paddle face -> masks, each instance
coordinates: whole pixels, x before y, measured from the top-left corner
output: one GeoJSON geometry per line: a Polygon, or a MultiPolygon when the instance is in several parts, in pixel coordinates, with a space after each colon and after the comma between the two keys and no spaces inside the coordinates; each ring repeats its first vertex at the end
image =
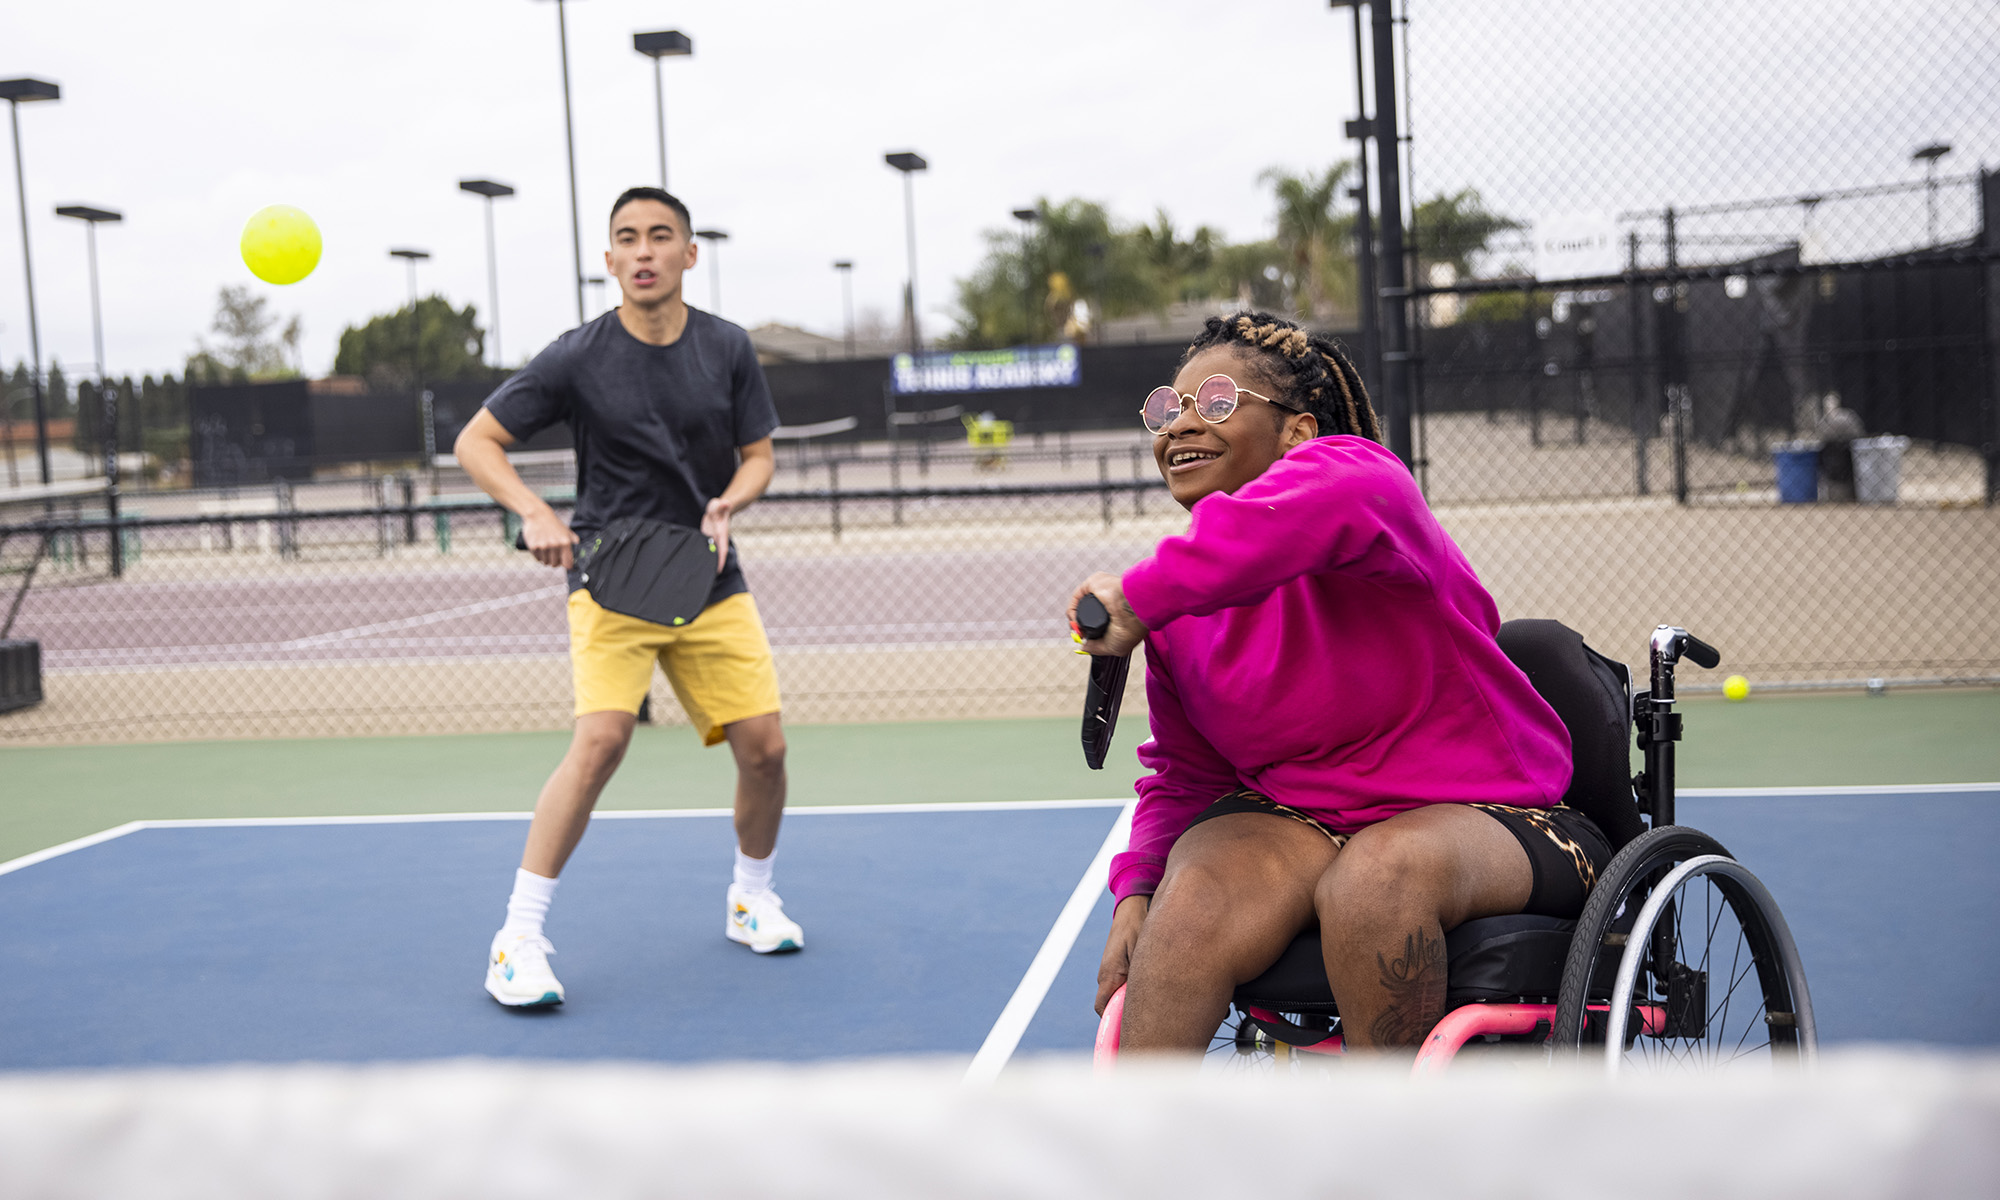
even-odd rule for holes
{"type": "MultiPolygon", "coordinates": [[[[1111,744],[1130,664],[1129,656],[1100,656],[1092,656],[1081,735],[1086,764],[1092,769],[1102,769],[1111,744]]],[[[1078,631],[1087,639],[1101,638],[1109,629],[1109,613],[1095,595],[1087,595],[1078,602],[1076,616],[1078,631]]]]}
{"type": "Polygon", "coordinates": [[[642,518],[622,518],[579,545],[576,560],[582,583],[599,607],[667,626],[681,626],[693,621],[704,608],[717,575],[717,550],[713,541],[698,530],[642,518]]]}

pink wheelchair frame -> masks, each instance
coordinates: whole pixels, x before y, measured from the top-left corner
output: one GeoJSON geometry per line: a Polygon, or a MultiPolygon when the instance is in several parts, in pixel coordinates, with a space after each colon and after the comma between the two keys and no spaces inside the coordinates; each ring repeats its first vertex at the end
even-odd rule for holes
{"type": "MultiPolygon", "coordinates": [[[[1467,1043],[1486,1035],[1518,1036],[1533,1034],[1538,1027],[1552,1031],[1558,1006],[1545,1003],[1471,1003],[1449,1012],[1422,1042],[1413,1069],[1413,1076],[1440,1074],[1467,1043]]],[[[1126,987],[1121,986],[1108,1002],[1096,1035],[1093,1058],[1098,1071],[1108,1071],[1118,1056],[1126,987]]],[[[1291,1047],[1298,1052],[1336,1056],[1344,1054],[1343,1037],[1335,1034],[1315,1044],[1291,1047]]],[[[1664,1012],[1655,1005],[1636,1005],[1645,1034],[1657,1033],[1664,1025],[1664,1012]]],[[[1275,1022],[1277,1014],[1255,1006],[1242,1006],[1250,1018],[1275,1022]]],[[[1591,1005],[1591,1011],[1605,1011],[1607,1006],[1591,1005]]]]}

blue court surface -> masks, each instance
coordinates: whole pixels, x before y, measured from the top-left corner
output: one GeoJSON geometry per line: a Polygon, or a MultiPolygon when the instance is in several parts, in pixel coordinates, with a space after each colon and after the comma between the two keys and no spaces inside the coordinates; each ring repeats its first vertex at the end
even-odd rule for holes
{"type": "MultiPolygon", "coordinates": [[[[526,827],[521,815],[158,823],[134,827],[0,866],[0,961],[9,964],[7,1020],[0,1022],[0,1069],[231,1062],[349,1061],[474,1056],[794,1061],[884,1055],[975,1056],[995,1070],[1012,1053],[1087,1052],[1096,1026],[1090,1003],[1111,907],[1100,882],[1123,806],[1114,800],[1043,803],[795,809],[787,816],[778,883],[809,941],[804,953],[759,958],[721,935],[732,826],[724,812],[602,815],[569,866],[548,928],[570,1002],[555,1011],[506,1011],[482,993],[483,951],[500,918],[526,827]]],[[[1770,886],[1790,921],[1806,964],[1823,1042],[1895,1040],[1966,1046],[2000,1044],[2000,784],[1973,787],[1682,794],[1680,820],[1715,835],[1770,886]]]]}

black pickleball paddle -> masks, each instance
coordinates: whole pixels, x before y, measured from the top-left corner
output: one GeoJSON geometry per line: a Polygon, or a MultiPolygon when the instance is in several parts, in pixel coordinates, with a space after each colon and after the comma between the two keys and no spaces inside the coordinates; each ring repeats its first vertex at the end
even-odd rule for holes
{"type": "MultiPolygon", "coordinates": [[[[1130,656],[1093,655],[1091,664],[1081,732],[1081,738],[1086,762],[1091,769],[1101,770],[1111,744],[1130,665],[1130,656]]],[[[1079,633],[1088,641],[1103,637],[1109,631],[1110,617],[1103,603],[1093,595],[1086,595],[1077,604],[1076,619],[1079,633]]]]}

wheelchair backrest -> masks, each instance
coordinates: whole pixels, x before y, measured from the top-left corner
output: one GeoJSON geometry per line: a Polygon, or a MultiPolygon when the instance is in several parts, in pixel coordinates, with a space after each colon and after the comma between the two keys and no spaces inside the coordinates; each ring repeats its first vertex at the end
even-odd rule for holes
{"type": "Polygon", "coordinates": [[[1626,667],[1590,649],[1576,632],[1552,619],[1520,619],[1503,623],[1497,638],[1501,649],[1523,672],[1567,727],[1573,751],[1573,777],[1563,802],[1590,817],[1604,833],[1614,852],[1645,830],[1633,790],[1629,734],[1630,724],[1629,673],[1626,667]]]}

